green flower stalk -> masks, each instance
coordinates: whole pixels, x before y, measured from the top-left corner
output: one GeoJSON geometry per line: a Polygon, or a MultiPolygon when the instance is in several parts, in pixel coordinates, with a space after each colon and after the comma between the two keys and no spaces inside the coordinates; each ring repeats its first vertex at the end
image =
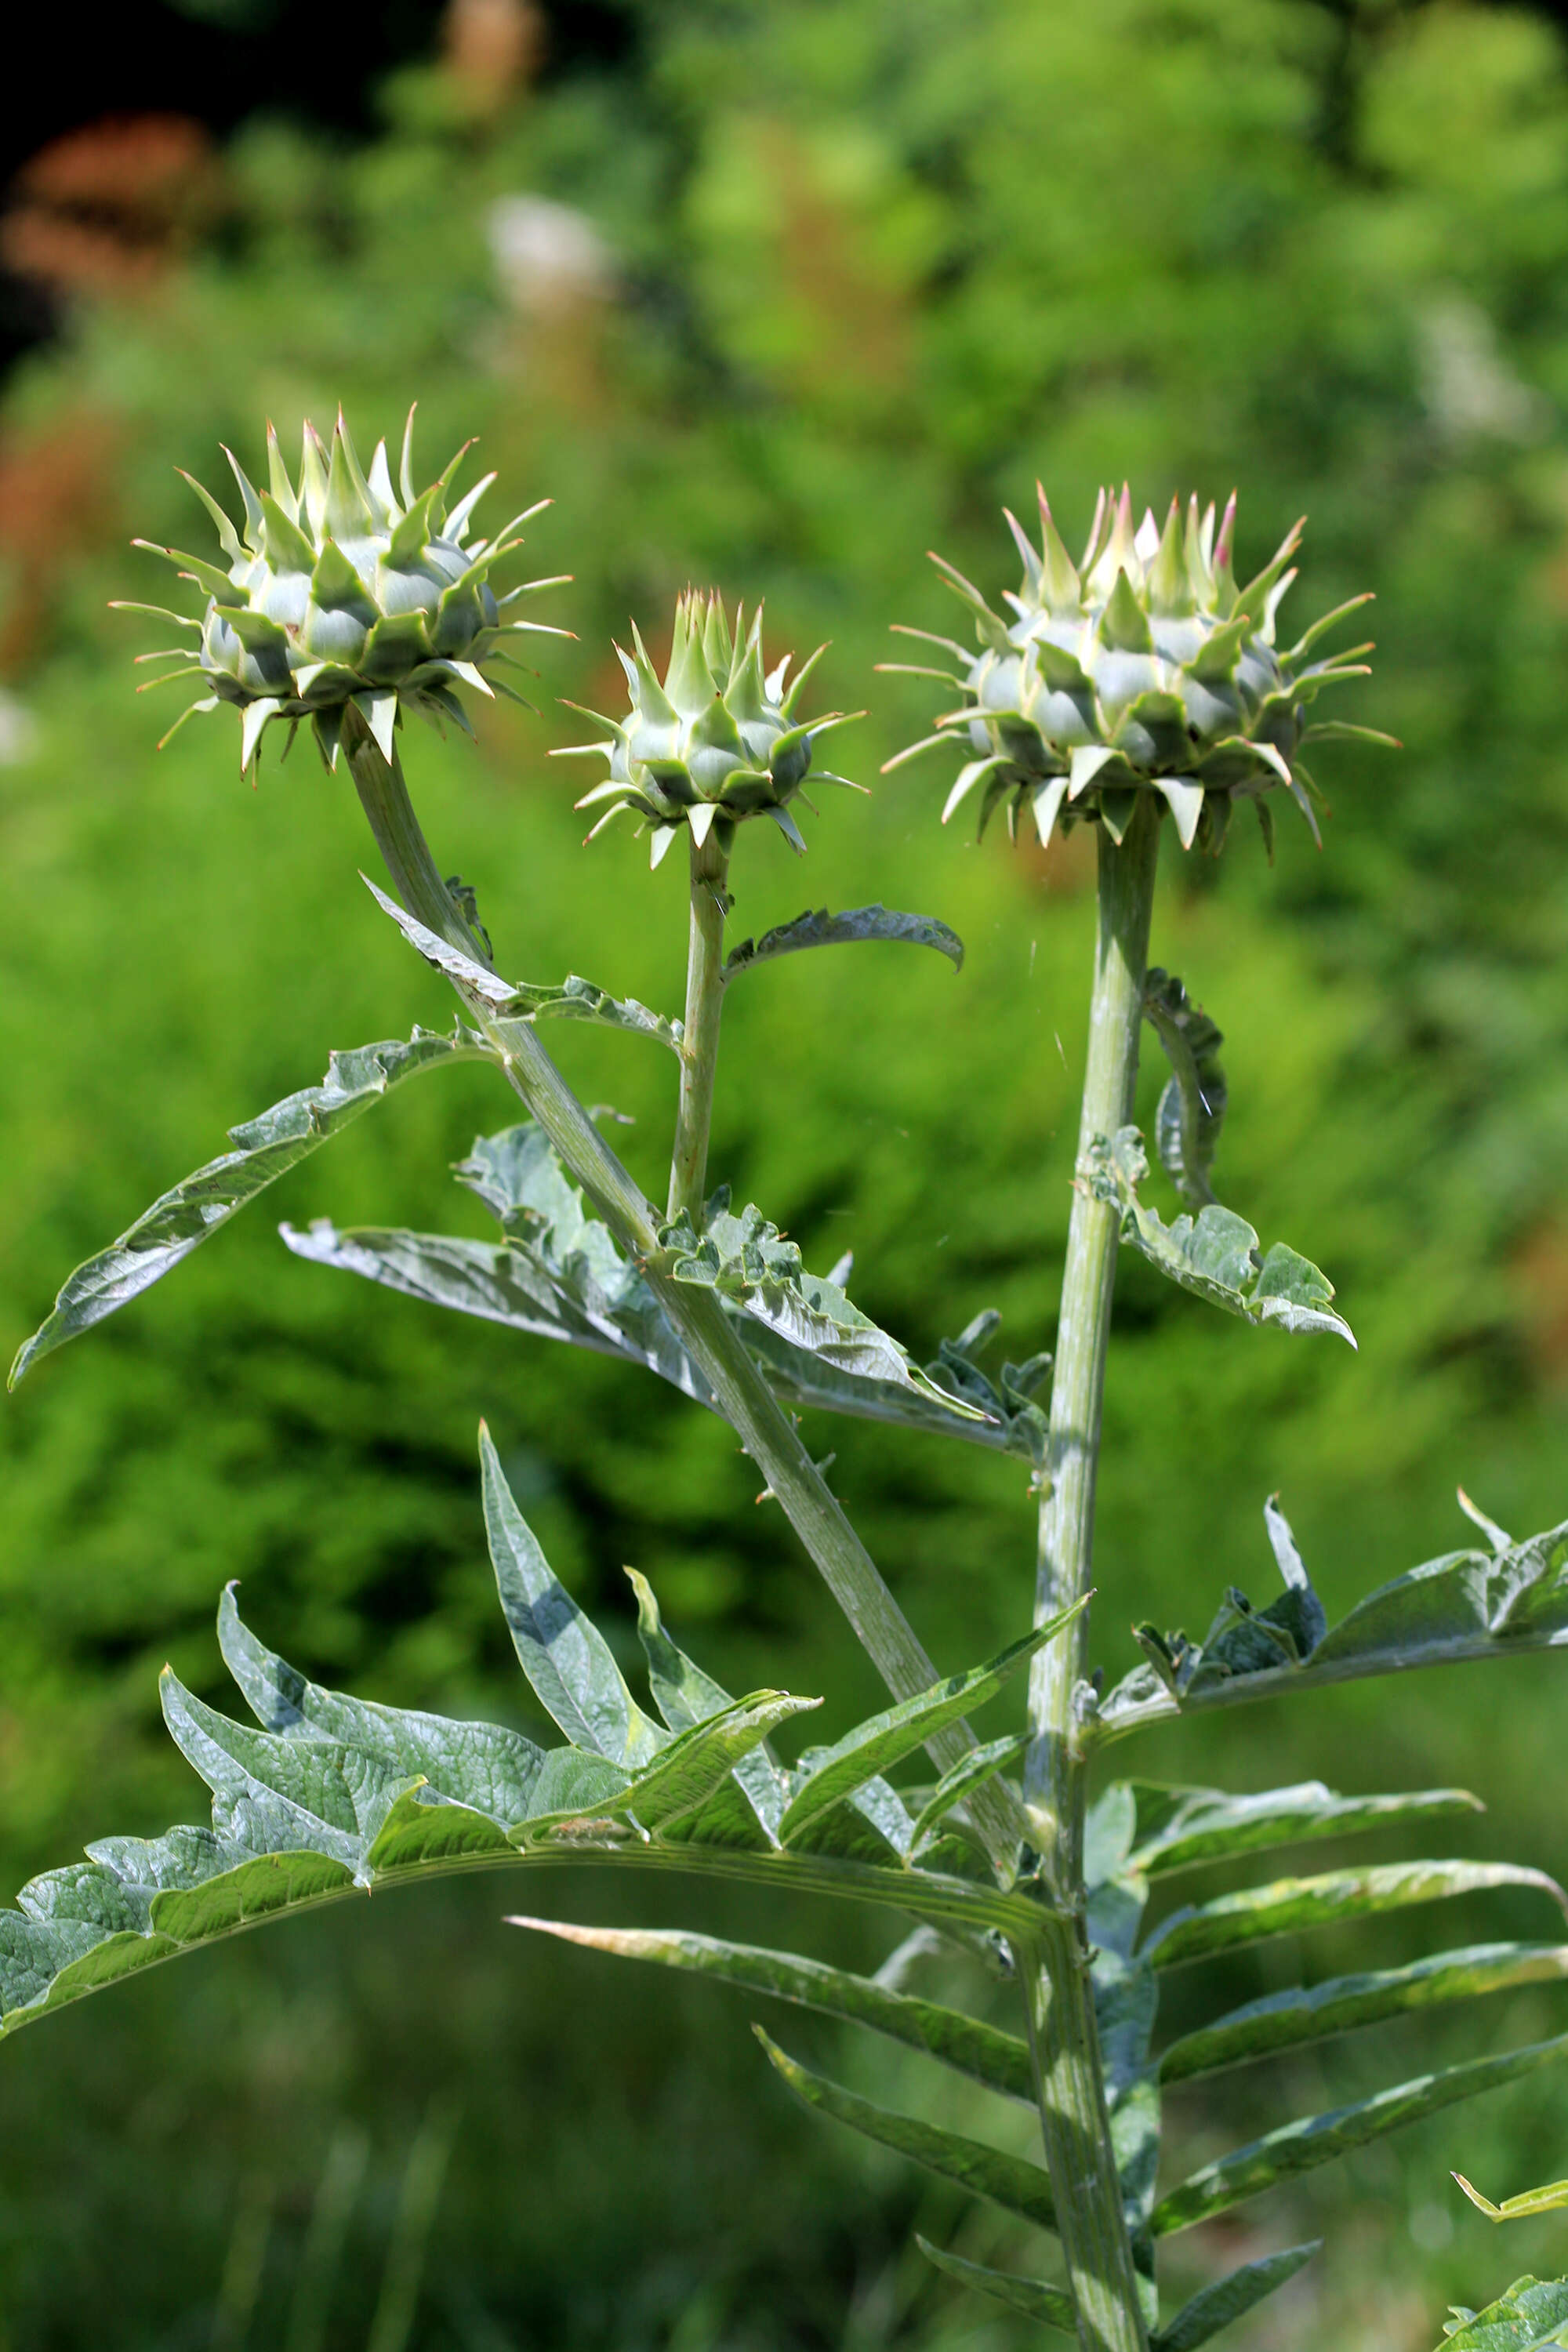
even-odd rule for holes
{"type": "Polygon", "coordinates": [[[215,523],[227,569],[175,550],[135,541],[163,555],[208,596],[200,621],[152,605],[121,604],[194,632],[198,643],[138,657],[181,662],[152,684],[195,677],[211,688],[174,722],[227,703],[241,712],[241,772],[253,770],[263,737],[275,719],[289,722],[289,738],[308,719],[328,769],[337,764],[345,709],[355,704],[387,759],[403,709],[471,733],[458,688],[523,699],[484,670],[505,660],[508,634],[571,634],[502,614],[519,599],[561,583],[537,579],[498,597],[489,581],[491,570],[521,545],[520,528],[550,501],[539,501],[489,540],[468,538],[475,507],[496,476],[489,474],[447,509],[447,491],[468,443],[422,494],[414,489],[411,407],[404,431],[398,488],[394,488],[384,440],[364,472],[340,409],[329,450],[307,419],[297,488],[290,479],[273,427],[268,425],[268,488],[258,493],[226,448],[245,510],[239,529],[204,486],[185,476],[215,523]]]}
{"type": "Polygon", "coordinates": [[[605,756],[609,776],[576,803],[583,808],[606,803],[588,839],[622,814],[637,814],[651,835],[650,863],[657,867],[679,831],[687,827],[698,850],[714,837],[721,856],[727,858],[736,825],[749,817],[770,816],[797,853],[806,848],[788,805],[813,782],[865,789],[814,764],[814,745],[826,732],[864,714],[832,713],[805,724],[795,716],[797,698],[826,646],[817,649],[786,685],[791,656],[764,673],[760,607],[746,627],[742,608],[737,608],[733,635],[720,594],[689,589],[678,600],[669,662],[661,683],[634,622],[632,655],[616,646],[631,694],[631,709],[623,721],[570,704],[610,730],[610,740],[558,748],[555,757],[605,756]]]}
{"type": "Polygon", "coordinates": [[[1079,820],[1096,820],[1121,844],[1142,796],[1152,793],[1170,808],[1183,847],[1219,851],[1237,800],[1251,800],[1272,850],[1272,820],[1263,795],[1283,786],[1319,840],[1314,782],[1300,754],[1313,740],[1349,736],[1387,743],[1394,739],[1338,721],[1310,723],[1307,713],[1322,687],[1364,674],[1365,644],[1323,658],[1311,657],[1324,633],[1371,598],[1359,595],[1316,622],[1288,652],[1276,649],[1276,623],[1303,525],[1295,525],[1267,566],[1239,591],[1231,573],[1237,499],[1232,496],[1216,528],[1215,507],[1173,501],[1163,530],[1148,510],[1135,530],[1130,490],[1101,491],[1082,562],[1072,564],[1040,488],[1041,546],[1037,551],[1010,511],[1006,517],[1024,563],[1020,592],[1005,597],[1014,617],[997,614],[976,587],[938,555],[931,559],[973,615],[978,656],[946,638],[908,629],[956,656],[958,670],[885,665],[952,680],[962,700],[936,719],[936,732],[896,755],[889,769],[935,745],[961,745],[970,752],[943,808],[943,822],[979,788],[981,829],[1004,802],[1011,831],[1026,806],[1042,844],[1079,820]]]}

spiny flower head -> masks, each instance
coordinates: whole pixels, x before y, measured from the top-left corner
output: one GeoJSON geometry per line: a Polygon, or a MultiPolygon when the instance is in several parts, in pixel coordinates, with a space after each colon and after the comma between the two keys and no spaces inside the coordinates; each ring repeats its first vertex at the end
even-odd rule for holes
{"type": "Polygon", "coordinates": [[[758,814],[771,817],[798,853],[806,847],[787,805],[811,781],[863,788],[813,764],[815,740],[858,714],[831,714],[806,724],[795,718],[797,697],[825,647],[819,647],[786,686],[789,655],[764,675],[760,608],[748,626],[738,606],[733,635],[720,594],[688,589],[677,603],[669,663],[660,682],[635,623],[631,655],[616,646],[631,695],[631,709],[623,721],[585,711],[610,730],[610,740],[558,749],[555,756],[605,756],[609,776],[577,802],[579,807],[607,803],[587,838],[626,811],[640,815],[651,835],[651,862],[656,867],[683,825],[700,845],[712,831],[727,853],[737,823],[758,814]]]}
{"type": "Polygon", "coordinates": [[[1238,591],[1232,574],[1236,499],[1233,494],[1216,528],[1215,508],[1173,502],[1163,530],[1150,511],[1134,530],[1130,490],[1101,492],[1082,562],[1072,564],[1040,489],[1041,547],[1037,551],[1010,512],[1006,517],[1025,565],[1020,593],[1005,596],[1013,617],[995,614],[977,588],[938,556],[931,559],[974,616],[978,656],[948,639],[909,629],[955,656],[959,669],[917,668],[958,686],[961,702],[936,720],[937,732],[895,756],[889,768],[936,744],[963,747],[968,756],[943,807],[944,823],[970,793],[981,787],[980,828],[1005,801],[1011,831],[1026,804],[1042,844],[1082,817],[1100,821],[1120,842],[1143,790],[1157,793],[1169,806],[1184,847],[1220,848],[1235,801],[1252,800],[1271,848],[1272,821],[1261,795],[1285,786],[1319,837],[1311,778],[1300,756],[1302,745],[1340,735],[1387,742],[1394,739],[1337,721],[1309,724],[1305,714],[1322,686],[1365,674],[1365,645],[1323,659],[1310,658],[1323,633],[1370,598],[1359,595],[1316,623],[1289,652],[1276,649],[1276,614],[1297,572],[1290,565],[1303,527],[1298,522],[1262,572],[1238,591]]]}
{"type": "Polygon", "coordinates": [[[448,720],[471,733],[458,686],[522,699],[484,676],[481,666],[507,660],[500,645],[508,633],[570,634],[501,616],[505,606],[557,581],[529,582],[498,599],[488,578],[492,567],[521,544],[518,530],[547,500],[522,512],[491,540],[468,540],[474,508],[495,478],[492,472],[447,509],[447,490],[468,445],[423,494],[413,487],[411,407],[404,435],[398,490],[393,487],[384,440],[363,472],[341,410],[329,449],[306,420],[298,486],[291,482],[272,426],[268,425],[268,488],[259,494],[226,448],[245,510],[239,529],[202,485],[184,475],[215,523],[227,570],[173,549],[154,548],[208,596],[200,621],[147,605],[129,604],[195,634],[197,645],[138,657],[143,661],[179,657],[184,665],[156,680],[198,677],[211,688],[176,720],[226,702],[241,710],[241,772],[252,767],[264,732],[274,720],[310,720],[326,765],[335,766],[345,707],[356,703],[388,761],[400,712],[405,706],[441,727],[448,720]]]}

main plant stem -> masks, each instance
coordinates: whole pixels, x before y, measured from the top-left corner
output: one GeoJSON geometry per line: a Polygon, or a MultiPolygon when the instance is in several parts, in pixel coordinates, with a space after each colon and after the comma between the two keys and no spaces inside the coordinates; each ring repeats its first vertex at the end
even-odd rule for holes
{"type": "MultiPolygon", "coordinates": [[[[456,982],[466,1011],[498,1054],[509,1081],[628,1255],[643,1266],[662,1307],[868,1654],[896,1699],[916,1696],[938,1681],[937,1670],[711,1290],[671,1279],[662,1269],[658,1215],[526,1021],[498,1015],[492,1003],[456,982]]],[[[488,965],[489,959],[442,880],[411,805],[399,763],[386,761],[352,704],[342,737],[359,795],[393,879],[409,913],[464,954],[488,965]]],[[[971,1809],[1005,1885],[1012,1878],[1023,1825],[999,1776],[978,1791],[971,1809]]],[[[943,1771],[974,1745],[967,1726],[954,1725],[931,1738],[928,1752],[943,1771]]]]}
{"type": "MultiPolygon", "coordinates": [[[[1047,2158],[1084,2352],[1147,2352],[1134,2264],[1113,2154],[1090,1979],[1083,1876],[1084,1766],[1075,1743],[1075,1690],[1087,1673],[1088,1611],[1036,1657],[1031,1671],[1026,1792],[1045,1892],[1056,1907],[1035,1953],[1020,1952],[1047,2158]]],[[[1087,1594],[1091,1583],[1095,1494],[1120,1221],[1114,1208],[1093,1198],[1079,1181],[1071,1209],[1051,1399],[1047,1475],[1040,1505],[1036,1622],[1087,1594]]],[[[1121,845],[1100,827],[1098,935],[1086,1071],[1078,1142],[1079,1164],[1096,1136],[1112,1137],[1132,1114],[1159,835],[1159,803],[1145,792],[1121,845]]]]}
{"type": "Polygon", "coordinates": [[[701,843],[691,835],[689,963],[677,1122],[671,1162],[668,1213],[672,1223],[685,1210],[696,1230],[701,1228],[712,1104],[723,994],[723,937],[727,910],[728,849],[721,845],[717,822],[701,843]]]}

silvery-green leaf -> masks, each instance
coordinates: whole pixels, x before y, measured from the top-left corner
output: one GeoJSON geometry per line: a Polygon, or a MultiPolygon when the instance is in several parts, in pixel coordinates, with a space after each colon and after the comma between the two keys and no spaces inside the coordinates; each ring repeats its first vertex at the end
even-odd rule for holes
{"type": "Polygon", "coordinates": [[[1161,2055],[1159,2074],[1165,2084],[1206,2075],[1415,2011],[1538,1981],[1558,1980],[1568,1976],[1568,1946],[1506,1943],[1472,1946],[1420,1958],[1405,1966],[1333,1978],[1308,1988],[1297,1987],[1251,2000],[1170,2044],[1161,2055]]]}
{"type": "Polygon", "coordinates": [[[1055,2229],[1055,2209],[1048,2179],[1042,2168],[962,2136],[877,2105],[789,2058],[758,2026],[752,2029],[773,2065],[802,2100],[872,2139],[1037,2225],[1055,2229]]]}
{"type": "Polygon", "coordinates": [[[752,1993],[776,1998],[848,2022],[859,2023],[932,2057],[998,2092],[1033,2106],[1035,2095],[1029,2053],[1023,2040],[940,2004],[886,1989],[875,1981],[795,1954],[730,1942],[687,1931],[601,1928],[516,1916],[510,1922],[582,1947],[709,1977],[752,1993]]]}
{"type": "Polygon", "coordinates": [[[1184,1200],[1197,1209],[1215,1201],[1209,1176],[1226,1107],[1227,1088],[1217,1055],[1224,1037],[1214,1023],[1189,997],[1182,981],[1156,967],[1147,973],[1142,1011],[1158,1034],[1173,1072],[1160,1097],[1154,1124],[1162,1165],[1184,1200]]]}
{"type": "Polygon", "coordinates": [[[632,1000],[618,1000],[576,974],[555,985],[510,982],[439,936],[362,876],[374,898],[425,960],[459,987],[483,1001],[496,1019],[531,1022],[550,1017],[582,1020],[650,1037],[679,1054],[682,1026],[632,1000]]]}
{"type": "Polygon", "coordinates": [[[541,1703],[571,1741],[627,1767],[647,1762],[670,1739],[670,1733],[646,1715],[629,1691],[606,1642],[559,1582],[513,1499],[488,1431],[481,1429],[480,1452],[487,1533],[502,1606],[519,1659],[541,1703]]]}
{"type": "Polygon", "coordinates": [[[975,1747],[945,1771],[914,1816],[914,1843],[916,1851],[939,1824],[987,1780],[1018,1760],[1028,1742],[1028,1733],[1003,1737],[975,1747]]]}
{"type": "MultiPolygon", "coordinates": [[[[1095,1740],[1110,1740],[1169,1714],[1261,1697],[1280,1691],[1480,1658],[1497,1658],[1568,1643],[1568,1522],[1513,1545],[1452,1552],[1423,1564],[1376,1590],[1314,1641],[1302,1644],[1301,1595],[1293,1588],[1269,1608],[1255,1612],[1234,1591],[1202,1644],[1147,1626],[1138,1631],[1150,1663],[1129,1675],[1100,1705],[1091,1731],[1095,1740]],[[1290,1643],[1264,1640],[1283,1611],[1298,1629],[1290,1643]]],[[[1275,1511],[1269,1525],[1277,1559],[1281,1557],[1283,1522],[1275,1511]]]]}
{"type": "Polygon", "coordinates": [[[1321,2240],[1304,2243],[1247,2263],[1196,2293],[1168,2324],[1152,2336],[1150,2352],[1194,2352],[1291,2279],[1321,2247],[1321,2240]]]}
{"type": "Polygon", "coordinates": [[[937,2247],[917,2231],[914,2242],[934,2266],[960,2284],[973,2288],[1041,2324],[1077,2336],[1076,2307],[1069,2293],[1047,2283],[994,2270],[937,2247]]]}
{"type": "Polygon", "coordinates": [[[1568,1896],[1546,1874],[1522,1865],[1451,1860],[1405,1863],[1281,1880],[1229,1894],[1170,1914],[1151,1933],[1142,1951],[1157,1967],[1165,1968],[1285,1933],[1295,1933],[1339,1920],[1506,1886],[1528,1887],[1545,1895],[1568,1915],[1568,1896]]]}
{"type": "Polygon", "coordinates": [[[1134,1793],[1137,1829],[1123,1867],[1129,1874],[1157,1876],[1250,1853],[1323,1837],[1340,1837],[1388,1825],[1485,1810],[1468,1791],[1449,1789],[1345,1798],[1315,1781],[1247,1795],[1136,1781],[1123,1784],[1134,1793]]]}
{"type": "Polygon", "coordinates": [[[1568,2279],[1542,2281],[1528,2275],[1513,2283],[1505,2294],[1479,2313],[1464,2315],[1447,2332],[1436,2352],[1555,2352],[1555,2347],[1568,2347],[1568,2279]]]}
{"type": "Polygon", "coordinates": [[[961,970],[964,953],[963,942],[948,926],[932,918],[889,909],[879,904],[833,915],[824,908],[807,912],[763,933],[760,939],[742,940],[728,955],[722,971],[725,981],[766,961],[805,949],[865,940],[878,940],[917,944],[937,950],[961,970]]]}
{"type": "Polygon", "coordinates": [[[1262,1253],[1257,1233],[1240,1216],[1210,1201],[1194,1218],[1184,1213],[1169,1226],[1140,1200],[1138,1189],[1149,1172],[1140,1130],[1127,1126],[1112,1139],[1094,1138],[1080,1166],[1079,1181],[1094,1195],[1118,1210],[1122,1238],[1179,1285],[1237,1317],[1258,1325],[1275,1324],[1289,1331],[1333,1333],[1356,1345],[1349,1326],[1330,1309],[1334,1287],[1315,1265],[1281,1243],[1262,1253]]]}
{"type": "Polygon", "coordinates": [[[948,1725],[957,1721],[997,1694],[1010,1677],[1078,1614],[1087,1603],[1081,1600],[1015,1642],[984,1665],[943,1679],[926,1692],[879,1713],[826,1750],[795,1791],[779,1828],[781,1839],[787,1843],[818,1816],[835,1807],[875,1776],[882,1774],[948,1725]]]}
{"type": "Polygon", "coordinates": [[[1171,2191],[1154,2210],[1153,2227],[1156,2235],[1167,2234],[1211,2219],[1250,2198],[1451,2105],[1568,2060],[1568,2034],[1518,2050],[1436,2070],[1341,2108],[1290,2123],[1205,2166],[1171,2191]]]}
{"type": "Polygon", "coordinates": [[[332,1055],[322,1083],[285,1098],[255,1118],[230,1130],[231,1150],[201,1167],[163,1195],[108,1247],[78,1267],[66,1281],[47,1320],[17,1353],[10,1375],[13,1387],[38,1359],[81,1333],[150,1287],[260,1192],[381,1098],[390,1087],[424,1070],[453,1061],[490,1057],[483,1039],[458,1026],[449,1035],[416,1028],[409,1041],[387,1041],[332,1055]]]}

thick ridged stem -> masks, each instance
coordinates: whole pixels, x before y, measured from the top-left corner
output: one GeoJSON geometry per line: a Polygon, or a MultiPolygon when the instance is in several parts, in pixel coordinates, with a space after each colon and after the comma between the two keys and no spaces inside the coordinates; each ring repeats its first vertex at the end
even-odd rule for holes
{"type": "Polygon", "coordinates": [[[677,1123],[672,1152],[668,1213],[672,1223],[685,1210],[696,1230],[701,1230],[712,1104],[723,996],[723,935],[728,905],[726,887],[729,858],[715,823],[703,843],[691,836],[689,960],[677,1123]]]}
{"type": "MultiPolygon", "coordinates": [[[[626,1254],[643,1266],[658,1300],[860,1642],[896,1699],[914,1697],[938,1681],[937,1670],[711,1290],[671,1279],[661,1267],[658,1213],[609,1146],[527,1021],[500,1017],[481,995],[455,982],[466,1012],[494,1049],[509,1080],[626,1254]]],[[[353,706],[342,735],[357,789],[395,884],[410,912],[466,955],[489,962],[442,881],[408,800],[400,765],[387,763],[353,706]]],[[[1000,1778],[994,1778],[971,1801],[971,1811],[1006,1882],[1012,1877],[1024,1825],[1000,1778]]],[[[958,1724],[931,1738],[928,1752],[942,1771],[974,1745],[967,1727],[958,1724]]]]}
{"type": "MultiPolygon", "coordinates": [[[[1147,2352],[1134,2265],[1112,2150],[1084,1925],[1083,1848],[1084,1766],[1075,1746],[1075,1689],[1087,1674],[1087,1610],[1032,1664],[1026,1791],[1046,1895],[1068,1916],[1045,1928],[1036,1954],[1020,1952],[1046,2152],[1084,2352],[1147,2352]]],[[[1072,1202],[1052,1387],[1047,1481],[1041,1502],[1036,1602],[1037,1622],[1090,1591],[1096,1483],[1119,1227],[1117,1211],[1089,1195],[1079,1179],[1072,1202]]],[[[1159,803],[1144,792],[1121,845],[1100,828],[1099,919],[1088,1054],[1078,1145],[1079,1168],[1094,1138],[1113,1136],[1132,1112],[1159,836],[1159,803]]]]}

